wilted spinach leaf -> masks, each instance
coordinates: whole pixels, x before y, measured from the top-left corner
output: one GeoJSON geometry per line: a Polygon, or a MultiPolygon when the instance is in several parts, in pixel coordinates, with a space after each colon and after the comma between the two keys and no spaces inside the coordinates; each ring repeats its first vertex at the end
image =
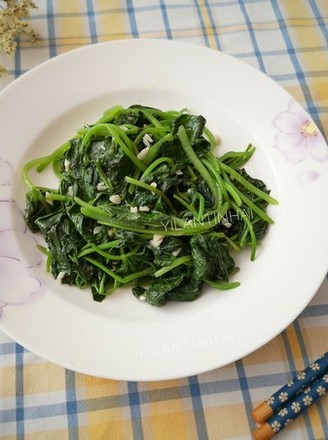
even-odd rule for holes
{"type": "Polygon", "coordinates": [[[227,245],[219,240],[216,236],[209,233],[210,234],[197,235],[191,238],[190,242],[193,259],[193,277],[197,280],[222,280],[227,281],[232,271],[236,267],[233,259],[230,255],[227,245]]]}
{"type": "Polygon", "coordinates": [[[90,287],[94,301],[101,301],[122,286],[132,286],[133,295],[157,307],[169,301],[193,301],[199,297],[205,284],[227,288],[235,287],[239,284],[227,282],[235,270],[234,251],[250,244],[252,260],[258,243],[265,234],[272,220],[266,213],[267,203],[277,203],[261,180],[253,178],[242,168],[251,157],[256,147],[249,145],[245,152],[224,154],[222,161],[211,152],[215,138],[208,129],[204,116],[188,114],[184,111],[165,111],[141,105],[134,105],[128,108],[116,106],[109,110],[95,123],[84,127],[71,139],[49,155],[27,163],[23,170],[23,178],[29,190],[26,196],[25,222],[31,231],[41,233],[47,245],[48,265],[53,276],[63,282],[81,288],[90,287]],[[58,187],[53,189],[35,185],[28,176],[29,169],[35,168],[40,172],[52,163],[58,179],[58,187]]]}

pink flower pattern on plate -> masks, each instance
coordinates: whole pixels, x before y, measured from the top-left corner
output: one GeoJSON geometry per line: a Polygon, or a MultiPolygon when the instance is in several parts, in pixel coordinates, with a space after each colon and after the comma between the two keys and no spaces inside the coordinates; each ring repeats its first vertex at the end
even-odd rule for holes
{"type": "Polygon", "coordinates": [[[11,185],[12,181],[12,169],[10,163],[5,160],[1,158],[0,159],[0,186],[4,186],[11,185]]]}
{"type": "Polygon", "coordinates": [[[286,111],[281,112],[273,119],[273,126],[277,132],[274,139],[274,147],[278,149],[288,160],[294,163],[300,162],[309,157],[318,161],[325,161],[328,157],[328,150],[327,145],[323,136],[305,110],[302,109],[296,101],[291,100],[286,111]]]}
{"type": "MultiPolygon", "coordinates": [[[[0,318],[6,306],[21,304],[37,296],[42,290],[42,282],[33,273],[36,268],[41,264],[42,260],[40,253],[36,248],[37,243],[35,238],[27,229],[23,218],[23,214],[11,198],[2,195],[0,199],[0,278],[1,282],[0,301],[0,318]],[[24,258],[20,249],[24,247],[24,258]]],[[[12,181],[12,168],[8,162],[0,157],[0,172],[4,171],[0,178],[0,186],[6,187],[10,188],[12,181]]]]}

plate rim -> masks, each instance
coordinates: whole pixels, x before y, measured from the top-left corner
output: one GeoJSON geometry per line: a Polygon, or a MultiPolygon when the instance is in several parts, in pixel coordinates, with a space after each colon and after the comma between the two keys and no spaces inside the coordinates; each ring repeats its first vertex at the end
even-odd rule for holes
{"type": "MultiPolygon", "coordinates": [[[[125,46],[130,44],[138,46],[149,45],[163,45],[168,48],[169,45],[178,47],[181,49],[188,46],[203,51],[216,55],[221,54],[224,59],[234,60],[246,67],[249,72],[256,72],[264,77],[265,81],[270,80],[273,85],[281,90],[286,97],[290,96],[286,90],[282,89],[279,85],[266,75],[233,56],[205,47],[183,42],[177,42],[174,40],[150,39],[125,39],[99,43],[92,45],[84,46],[59,55],[49,60],[45,61],[22,75],[16,80],[5,88],[0,94],[0,100],[13,92],[32,77],[32,80],[36,72],[42,72],[43,69],[47,69],[56,63],[61,63],[61,60],[70,59],[75,56],[96,47],[100,47],[120,45],[125,46]]],[[[100,376],[104,377],[122,380],[166,380],[189,376],[193,374],[200,374],[210,370],[224,366],[228,362],[225,362],[221,365],[212,365],[199,371],[194,371],[188,370],[187,374],[160,375],[147,378],[147,374],[137,374],[128,378],[124,378],[108,376],[100,376]]],[[[313,289],[312,295],[304,299],[291,318],[288,325],[293,322],[311,300],[315,294],[325,276],[324,272],[322,278],[316,282],[316,289],[313,289]]],[[[284,325],[277,330],[275,334],[268,335],[264,342],[255,348],[254,347],[244,350],[239,357],[234,359],[235,360],[239,359],[256,350],[271,340],[283,331],[286,326],[284,325]]],[[[23,345],[43,358],[42,351],[40,352],[25,342],[23,345]]],[[[86,374],[92,374],[94,373],[79,369],[76,365],[73,370],[86,374]]],[[[50,359],[48,354],[46,358],[67,368],[72,368],[59,362],[54,359],[50,359]]],[[[4,327],[0,318],[0,328],[11,336],[10,331],[8,332],[4,327]]],[[[233,361],[231,358],[229,363],[233,361]]]]}

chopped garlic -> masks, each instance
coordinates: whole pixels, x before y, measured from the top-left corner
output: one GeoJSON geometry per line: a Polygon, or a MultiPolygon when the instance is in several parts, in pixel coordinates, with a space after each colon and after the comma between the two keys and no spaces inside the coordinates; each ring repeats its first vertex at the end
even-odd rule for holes
{"type": "Polygon", "coordinates": [[[61,273],[60,271],[56,278],[57,281],[62,282],[63,278],[65,277],[66,273],[65,271],[61,271],[61,273]]]}
{"type": "Polygon", "coordinates": [[[121,199],[120,195],[116,194],[111,196],[110,196],[109,200],[114,204],[121,204],[121,199]]]}
{"type": "Polygon", "coordinates": [[[174,256],[175,257],[179,255],[182,250],[181,246],[179,249],[178,247],[175,251],[171,251],[173,252],[171,253],[173,257],[174,256]]]}
{"type": "Polygon", "coordinates": [[[144,145],[149,148],[151,147],[151,142],[152,144],[153,140],[149,134],[147,133],[144,135],[142,140],[144,145]]]}
{"type": "Polygon", "coordinates": [[[160,246],[160,245],[164,239],[165,237],[164,235],[154,234],[152,240],[150,240],[150,244],[154,247],[156,248],[160,246]]]}
{"type": "Polygon", "coordinates": [[[103,182],[99,182],[97,185],[97,190],[100,191],[104,191],[108,188],[107,187],[103,182]]]}
{"type": "Polygon", "coordinates": [[[93,234],[95,235],[99,233],[101,231],[102,227],[103,226],[95,226],[93,230],[93,234]]]}
{"type": "Polygon", "coordinates": [[[223,225],[228,228],[229,228],[233,225],[231,223],[224,218],[223,217],[221,221],[222,225],[223,225]]]}
{"type": "Polygon", "coordinates": [[[139,207],[139,211],[144,212],[149,212],[150,210],[150,208],[149,207],[145,205],[146,206],[141,206],[139,207]]]}
{"type": "Polygon", "coordinates": [[[67,159],[65,159],[64,162],[64,167],[66,172],[68,172],[70,169],[70,161],[67,159]]]}
{"type": "Polygon", "coordinates": [[[130,208],[130,212],[133,213],[137,213],[138,211],[138,207],[136,206],[131,206],[130,208]]]}
{"type": "Polygon", "coordinates": [[[147,139],[151,144],[153,141],[153,140],[151,136],[147,133],[144,135],[144,139],[147,139]]]}
{"type": "Polygon", "coordinates": [[[67,195],[72,196],[74,196],[74,190],[73,186],[69,186],[67,190],[67,195]]]}
{"type": "Polygon", "coordinates": [[[48,204],[52,206],[54,205],[54,201],[52,199],[48,199],[48,196],[51,194],[48,192],[46,192],[45,195],[46,200],[48,204]]]}
{"type": "Polygon", "coordinates": [[[142,161],[143,160],[145,159],[148,154],[150,147],[146,147],[140,151],[137,155],[137,158],[142,161]]]}
{"type": "Polygon", "coordinates": [[[143,302],[147,300],[146,299],[145,295],[140,295],[138,298],[139,300],[143,302]]]}
{"type": "Polygon", "coordinates": [[[181,170],[177,170],[176,173],[176,175],[180,176],[178,175],[183,175],[183,172],[181,170]]]}
{"type": "Polygon", "coordinates": [[[155,182],[153,182],[149,185],[155,188],[157,187],[157,183],[155,182]]]}

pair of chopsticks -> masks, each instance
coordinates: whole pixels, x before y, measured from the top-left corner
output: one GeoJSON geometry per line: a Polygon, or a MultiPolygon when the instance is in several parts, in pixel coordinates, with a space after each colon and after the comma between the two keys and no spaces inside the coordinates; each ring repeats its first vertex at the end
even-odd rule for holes
{"type": "Polygon", "coordinates": [[[324,355],[311,364],[304,370],[300,372],[290,381],[253,410],[252,415],[255,421],[260,425],[253,433],[254,440],[266,440],[270,439],[284,428],[288,424],[296,418],[328,391],[328,351],[324,355]]]}

